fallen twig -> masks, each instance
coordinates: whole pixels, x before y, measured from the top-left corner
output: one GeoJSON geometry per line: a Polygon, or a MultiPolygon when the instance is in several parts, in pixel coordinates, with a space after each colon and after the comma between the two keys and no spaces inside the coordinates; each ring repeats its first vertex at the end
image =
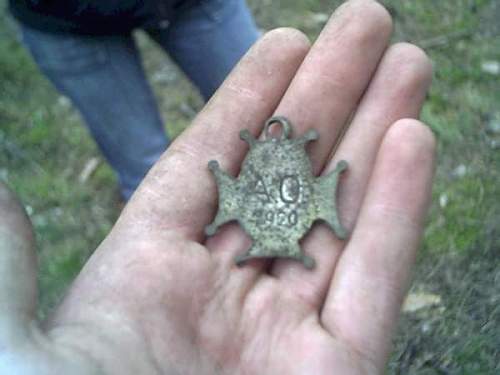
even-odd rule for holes
{"type": "Polygon", "coordinates": [[[475,33],[471,30],[460,30],[457,31],[431,38],[418,41],[414,43],[422,48],[427,49],[441,47],[446,46],[455,41],[469,37],[475,33]]]}

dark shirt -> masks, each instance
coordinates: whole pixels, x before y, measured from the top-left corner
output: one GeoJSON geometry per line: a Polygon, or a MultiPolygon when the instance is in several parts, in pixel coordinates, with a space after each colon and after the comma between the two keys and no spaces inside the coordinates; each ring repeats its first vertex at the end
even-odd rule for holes
{"type": "Polygon", "coordinates": [[[9,8],[11,12],[18,21],[28,26],[42,31],[55,32],[67,32],[94,35],[127,33],[135,28],[164,27],[185,7],[197,0],[9,0],[9,8]]]}

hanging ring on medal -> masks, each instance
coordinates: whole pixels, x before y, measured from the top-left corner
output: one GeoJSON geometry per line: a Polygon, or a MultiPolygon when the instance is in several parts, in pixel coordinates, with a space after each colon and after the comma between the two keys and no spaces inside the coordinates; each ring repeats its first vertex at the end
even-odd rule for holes
{"type": "Polygon", "coordinates": [[[286,117],[280,116],[275,116],[270,118],[266,121],[264,129],[265,135],[265,139],[278,139],[282,140],[290,138],[292,128],[290,123],[286,117]],[[277,136],[272,135],[270,130],[273,124],[279,124],[281,132],[281,134],[277,136]]]}

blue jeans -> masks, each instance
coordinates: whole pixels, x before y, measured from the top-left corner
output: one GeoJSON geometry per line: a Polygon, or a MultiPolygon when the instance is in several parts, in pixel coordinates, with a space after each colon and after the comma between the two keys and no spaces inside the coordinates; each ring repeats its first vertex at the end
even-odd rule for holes
{"type": "MultiPolygon", "coordinates": [[[[145,76],[138,51],[131,35],[95,36],[83,36],[72,34],[52,34],[21,26],[24,42],[41,70],[61,93],[69,98],[80,112],[104,156],[118,175],[122,195],[126,200],[130,197],[149,169],[166,149],[169,143],[153,94],[145,76]]],[[[205,100],[211,96],[241,57],[258,37],[258,32],[244,0],[201,0],[199,4],[186,10],[167,27],[145,30],[167,52],[198,88],[205,100]]]]}

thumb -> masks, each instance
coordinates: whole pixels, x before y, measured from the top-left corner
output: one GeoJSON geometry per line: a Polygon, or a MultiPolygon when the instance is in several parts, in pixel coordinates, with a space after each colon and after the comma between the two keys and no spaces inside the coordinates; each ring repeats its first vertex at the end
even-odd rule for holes
{"type": "Polygon", "coordinates": [[[37,261],[34,249],[34,237],[31,224],[21,205],[14,195],[0,182],[0,375],[23,374],[43,375],[66,374],[102,374],[85,356],[84,358],[78,350],[71,350],[63,346],[56,346],[44,336],[36,324],[34,324],[37,304],[37,261]]]}
{"type": "Polygon", "coordinates": [[[20,340],[24,340],[29,333],[31,323],[35,318],[37,299],[37,285],[36,281],[37,263],[34,247],[34,237],[31,224],[21,205],[13,194],[0,182],[0,349],[14,345],[20,340]]]}

